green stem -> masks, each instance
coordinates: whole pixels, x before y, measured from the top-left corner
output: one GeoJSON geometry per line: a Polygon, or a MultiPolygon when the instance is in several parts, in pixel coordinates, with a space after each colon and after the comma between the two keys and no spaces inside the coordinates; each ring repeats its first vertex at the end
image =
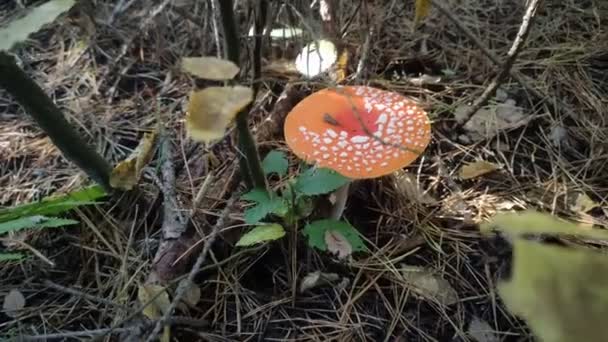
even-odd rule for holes
{"type": "MultiPolygon", "coordinates": [[[[248,115],[249,107],[236,115],[236,126],[238,133],[239,146],[242,152],[241,157],[246,161],[240,160],[241,173],[246,182],[249,177],[253,186],[266,189],[266,182],[261,163],[255,142],[248,125],[248,115]]],[[[224,35],[226,54],[229,60],[238,65],[240,64],[240,43],[234,18],[233,5],[231,0],[219,0],[220,12],[224,31],[224,35]]]]}
{"type": "Polygon", "coordinates": [[[65,118],[61,112],[49,97],[16,63],[14,57],[0,51],[0,87],[5,88],[45,132],[54,144],[58,147],[65,157],[73,162],[91,178],[106,189],[106,191],[111,191],[109,178],[112,168],[109,163],[84,141],[65,118]]]}

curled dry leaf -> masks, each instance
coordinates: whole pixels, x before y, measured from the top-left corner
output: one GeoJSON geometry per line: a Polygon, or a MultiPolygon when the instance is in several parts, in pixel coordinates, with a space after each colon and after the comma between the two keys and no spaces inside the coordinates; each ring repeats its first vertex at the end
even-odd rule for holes
{"type": "Polygon", "coordinates": [[[235,116],[249,104],[253,99],[253,92],[251,88],[240,86],[232,87],[209,87],[200,91],[196,91],[191,93],[187,111],[186,122],[186,127],[190,135],[193,139],[205,142],[220,138],[224,135],[226,127],[231,123],[235,116]]]}
{"type": "Polygon", "coordinates": [[[182,69],[187,72],[195,76],[203,79],[220,81],[232,79],[237,75],[240,70],[238,66],[231,61],[214,57],[187,57],[182,59],[182,69]]]}
{"type": "Polygon", "coordinates": [[[433,300],[444,306],[453,304],[458,302],[458,294],[450,284],[448,281],[433,272],[422,267],[416,266],[403,265],[401,271],[406,281],[411,284],[414,291],[423,298],[429,300],[433,300]]]}
{"type": "Polygon", "coordinates": [[[599,204],[589,197],[586,193],[582,192],[575,193],[575,201],[570,207],[571,210],[578,213],[586,213],[591,210],[599,207],[599,204]]]}
{"type": "Polygon", "coordinates": [[[149,133],[145,133],[143,137],[140,141],[136,149],[124,160],[118,163],[114,168],[110,176],[110,185],[114,188],[125,190],[130,190],[137,184],[145,166],[149,163],[153,156],[154,146],[157,134],[156,130],[149,133]]]}
{"type": "Polygon", "coordinates": [[[481,160],[482,161],[476,161],[462,166],[459,171],[459,175],[461,179],[472,179],[494,171],[499,169],[500,167],[499,165],[489,162],[481,160]]]}
{"type": "MultiPolygon", "coordinates": [[[[502,131],[519,127],[529,122],[530,117],[525,115],[522,108],[516,105],[515,101],[508,98],[505,102],[494,105],[489,105],[478,110],[470,119],[463,128],[468,131],[467,135],[471,140],[476,141],[493,138],[497,134],[502,131]]],[[[455,109],[454,116],[458,122],[462,122],[466,117],[466,113],[469,107],[468,105],[462,105],[455,109]]]]}
{"type": "Polygon", "coordinates": [[[352,254],[353,249],[350,243],[342,233],[336,230],[325,230],[325,242],[327,246],[328,251],[334,254],[337,254],[338,258],[342,259],[352,254]]]}
{"type": "Polygon", "coordinates": [[[340,278],[338,274],[334,273],[324,273],[320,271],[317,271],[310,273],[303,278],[300,285],[300,292],[302,293],[311,289],[331,283],[336,281],[340,278]]]}
{"type": "Polygon", "coordinates": [[[16,289],[12,289],[4,298],[3,305],[3,310],[6,315],[10,317],[15,318],[19,315],[19,311],[25,307],[25,299],[23,295],[20,291],[16,289]]]}
{"type": "Polygon", "coordinates": [[[170,306],[169,296],[166,290],[163,286],[151,284],[143,284],[138,289],[138,299],[141,305],[149,304],[143,309],[142,313],[148,318],[154,320],[159,319],[170,306]]]}

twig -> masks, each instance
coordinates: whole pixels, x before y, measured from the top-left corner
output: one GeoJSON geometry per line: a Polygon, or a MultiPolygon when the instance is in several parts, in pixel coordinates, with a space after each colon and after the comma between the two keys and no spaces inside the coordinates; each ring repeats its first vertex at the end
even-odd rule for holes
{"type": "Polygon", "coordinates": [[[156,322],[153,330],[145,341],[148,342],[152,342],[158,335],[163,327],[168,321],[171,314],[175,309],[177,305],[187,290],[187,286],[183,285],[193,283],[195,277],[200,270],[203,264],[205,263],[207,255],[219,232],[225,225],[225,222],[232,210],[237,197],[237,191],[227,202],[226,206],[215,224],[204,245],[201,253],[198,257],[187,278],[187,281],[181,282],[171,303],[160,320],[156,322]]]}
{"type": "Polygon", "coordinates": [[[467,110],[463,115],[463,120],[459,123],[460,127],[464,127],[474,114],[493,96],[500,85],[510,73],[512,67],[527,37],[539,4],[543,0],[531,0],[528,5],[519,30],[507,54],[507,58],[502,67],[500,72],[492,81],[484,91],[467,110]]]}
{"type": "Polygon", "coordinates": [[[370,29],[363,44],[359,61],[357,65],[356,71],[354,77],[355,83],[358,83],[361,79],[363,75],[369,54],[371,39],[374,33],[373,28],[370,29]]]}
{"type": "Polygon", "coordinates": [[[128,307],[114,302],[110,300],[96,296],[88,294],[78,290],[62,286],[48,280],[44,280],[43,283],[46,286],[65,293],[90,300],[94,302],[101,303],[111,306],[116,307],[123,309],[129,309],[128,307]]]}

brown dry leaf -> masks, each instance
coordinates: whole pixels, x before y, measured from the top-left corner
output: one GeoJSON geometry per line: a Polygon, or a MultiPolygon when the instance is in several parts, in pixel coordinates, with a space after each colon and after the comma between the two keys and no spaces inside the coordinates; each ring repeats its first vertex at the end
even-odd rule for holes
{"type": "Polygon", "coordinates": [[[187,72],[193,75],[203,79],[220,81],[234,78],[240,70],[238,66],[231,61],[217,58],[215,57],[186,57],[182,59],[182,69],[187,72]]]}
{"type": "MultiPolygon", "coordinates": [[[[476,141],[493,138],[497,134],[502,131],[519,127],[529,122],[532,117],[524,115],[523,108],[516,105],[515,101],[508,98],[505,102],[494,105],[489,105],[478,110],[463,127],[467,131],[467,135],[471,140],[476,141]]],[[[468,105],[463,105],[456,108],[454,115],[457,121],[461,122],[465,119],[465,115],[469,107],[468,105]]]]}
{"type": "Polygon", "coordinates": [[[450,305],[458,302],[458,294],[450,284],[448,281],[437,275],[433,272],[422,267],[416,266],[402,265],[401,271],[406,281],[411,284],[414,291],[423,298],[429,300],[434,300],[442,305],[450,305]]]}
{"type": "Polygon", "coordinates": [[[140,141],[136,149],[124,160],[118,163],[114,168],[110,176],[110,185],[114,188],[125,190],[131,190],[138,182],[144,167],[149,163],[153,156],[154,146],[157,134],[156,129],[153,132],[145,133],[143,137],[140,141]]]}
{"type": "Polygon", "coordinates": [[[416,0],[415,3],[415,10],[414,27],[415,27],[426,17],[427,17],[430,11],[430,7],[431,3],[430,0],[416,0]]]}
{"type": "Polygon", "coordinates": [[[474,317],[470,323],[467,332],[470,336],[478,342],[499,342],[500,338],[496,335],[495,331],[486,321],[482,320],[478,317],[474,317]]]}
{"type": "Polygon", "coordinates": [[[285,77],[291,78],[292,77],[299,77],[299,72],[294,62],[286,59],[279,59],[266,64],[262,68],[262,73],[268,76],[285,77]]]}
{"type": "Polygon", "coordinates": [[[338,59],[335,66],[335,70],[332,74],[332,77],[335,82],[339,83],[343,81],[346,77],[347,75],[347,68],[348,64],[349,56],[348,50],[344,49],[343,50],[338,59]]]}
{"type": "Polygon", "coordinates": [[[235,116],[253,100],[253,92],[251,88],[240,86],[232,87],[209,87],[199,91],[191,92],[186,119],[186,127],[190,135],[193,139],[205,142],[221,138],[225,133],[225,129],[231,123],[235,116]]]}
{"type": "Polygon", "coordinates": [[[421,187],[415,176],[415,175],[403,170],[400,170],[394,173],[394,185],[397,191],[399,191],[404,197],[410,201],[417,203],[424,204],[432,204],[437,203],[437,200],[427,192],[424,191],[421,187]]]}
{"type": "Polygon", "coordinates": [[[6,315],[10,317],[15,318],[19,316],[19,311],[25,307],[25,299],[23,295],[20,291],[16,289],[12,289],[4,298],[3,306],[3,310],[6,315]]]}
{"type": "Polygon", "coordinates": [[[337,255],[340,260],[352,254],[352,247],[350,243],[338,230],[326,230],[326,231],[324,236],[328,251],[332,253],[337,255]]]}
{"type": "Polygon", "coordinates": [[[140,304],[144,305],[150,302],[143,310],[142,313],[148,318],[154,320],[160,318],[168,308],[170,304],[169,296],[164,286],[149,284],[143,284],[138,289],[138,299],[140,304]]]}
{"type": "Polygon", "coordinates": [[[475,178],[494,171],[499,169],[500,167],[499,165],[489,162],[481,160],[482,161],[477,161],[464,165],[460,168],[459,173],[460,178],[465,180],[475,178]]]}
{"type": "Polygon", "coordinates": [[[334,273],[324,273],[320,271],[317,271],[310,273],[303,278],[300,285],[300,292],[302,293],[316,287],[325,285],[336,281],[340,278],[338,274],[334,273]]]}

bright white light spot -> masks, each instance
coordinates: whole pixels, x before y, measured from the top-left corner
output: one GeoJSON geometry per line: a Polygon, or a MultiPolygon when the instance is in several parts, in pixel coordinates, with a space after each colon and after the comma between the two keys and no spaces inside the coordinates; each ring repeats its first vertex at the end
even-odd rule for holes
{"type": "Polygon", "coordinates": [[[387,123],[388,119],[388,116],[386,114],[382,114],[377,118],[376,123],[380,124],[384,124],[387,123]]]}
{"type": "Polygon", "coordinates": [[[326,133],[332,138],[335,138],[339,135],[332,129],[327,129],[326,133]]]}
{"type": "Polygon", "coordinates": [[[370,138],[367,136],[354,136],[349,140],[353,143],[358,144],[366,143],[365,142],[369,141],[370,138]]]}
{"type": "Polygon", "coordinates": [[[325,144],[330,144],[334,141],[332,139],[328,138],[324,138],[323,141],[325,144]]]}
{"type": "Polygon", "coordinates": [[[303,49],[297,57],[295,63],[298,71],[305,76],[310,77],[314,77],[328,70],[337,60],[337,51],[335,46],[330,40],[317,40],[304,47],[303,49]]]}
{"type": "Polygon", "coordinates": [[[323,154],[322,158],[324,159],[328,159],[330,156],[330,154],[326,153],[324,154],[323,154]]]}

